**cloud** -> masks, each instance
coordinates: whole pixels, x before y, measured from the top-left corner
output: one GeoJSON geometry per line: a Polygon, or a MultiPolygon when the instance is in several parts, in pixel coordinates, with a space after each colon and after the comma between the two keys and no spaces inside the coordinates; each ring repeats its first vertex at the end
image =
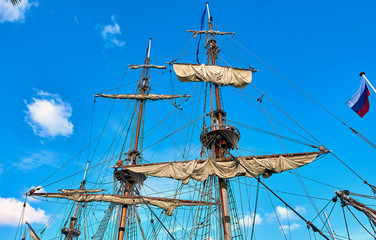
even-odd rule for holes
{"type": "Polygon", "coordinates": [[[33,6],[38,6],[39,4],[37,1],[29,3],[29,0],[23,0],[18,4],[14,7],[11,2],[6,0],[2,0],[1,2],[0,0],[0,23],[9,22],[24,22],[26,12],[33,6]]]}
{"type": "Polygon", "coordinates": [[[46,165],[55,166],[56,158],[55,154],[51,152],[42,150],[38,153],[33,153],[28,156],[26,156],[22,157],[20,161],[13,163],[13,165],[24,171],[27,171],[32,170],[39,167],[43,165],[46,165]]]}
{"type": "MultiPolygon", "coordinates": [[[[276,208],[276,212],[278,216],[278,217],[281,221],[289,219],[290,220],[292,220],[297,219],[297,215],[291,210],[285,207],[281,206],[277,206],[276,208]]],[[[306,209],[304,207],[300,206],[296,206],[295,209],[298,213],[305,213],[306,211],[306,209]]],[[[275,217],[275,213],[267,213],[268,218],[266,219],[269,221],[274,221],[275,217]]]]}
{"type": "Polygon", "coordinates": [[[25,102],[27,108],[25,120],[32,128],[35,134],[41,137],[46,138],[53,138],[57,136],[62,136],[69,137],[73,132],[73,124],[69,119],[72,113],[72,109],[69,103],[62,101],[59,95],[46,92],[36,89],[38,98],[33,98],[31,103],[25,102]]]}
{"type": "MultiPolygon", "coordinates": [[[[0,225],[17,226],[22,212],[24,202],[14,198],[0,198],[0,225]]],[[[31,223],[44,223],[48,220],[48,216],[46,215],[45,211],[39,208],[35,209],[28,203],[26,203],[25,211],[24,216],[24,221],[31,223]]]]}
{"type": "Polygon", "coordinates": [[[298,229],[302,226],[300,224],[294,223],[290,225],[281,225],[281,227],[279,227],[285,231],[293,231],[298,229]]]}
{"type": "Polygon", "coordinates": [[[116,46],[121,47],[125,45],[125,41],[120,40],[118,37],[122,35],[120,27],[116,21],[115,17],[112,14],[111,19],[113,23],[114,24],[105,25],[107,26],[102,27],[102,36],[104,40],[106,43],[106,47],[107,47],[111,48],[116,46]]]}
{"type": "MultiPolygon", "coordinates": [[[[254,215],[254,213],[250,214],[247,214],[240,218],[239,223],[240,225],[245,227],[249,227],[253,225],[254,215]]],[[[259,214],[256,214],[255,219],[255,225],[261,225],[263,220],[259,214]]]]}

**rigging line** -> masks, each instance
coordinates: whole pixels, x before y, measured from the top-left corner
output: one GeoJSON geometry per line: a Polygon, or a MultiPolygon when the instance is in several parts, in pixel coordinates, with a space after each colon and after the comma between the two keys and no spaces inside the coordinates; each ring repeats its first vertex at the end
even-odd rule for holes
{"type": "MultiPolygon", "coordinates": [[[[38,188],[44,188],[48,186],[52,185],[56,183],[64,180],[74,176],[81,173],[85,172],[85,170],[81,170],[81,171],[75,173],[63,178],[58,180],[45,185],[38,188]]],[[[106,160],[102,162],[99,162],[98,164],[91,166],[87,168],[88,170],[96,167],[106,163],[109,161],[113,161],[112,160],[117,158],[118,156],[118,155],[110,159],[106,160]]],[[[37,187],[36,190],[39,190],[37,187]]]]}
{"type": "Polygon", "coordinates": [[[168,135],[162,138],[156,142],[152,144],[145,148],[141,151],[139,152],[141,153],[147,149],[160,142],[174,134],[178,132],[195,122],[199,120],[203,117],[205,116],[200,116],[200,117],[190,122],[184,126],[175,131],[168,135]]]}
{"type": "Polygon", "coordinates": [[[312,222],[321,214],[332,201],[332,199],[329,200],[329,201],[322,209],[312,220],[312,222]]]}
{"type": "Polygon", "coordinates": [[[320,235],[328,240],[330,239],[311,222],[307,220],[301,215],[285,201],[280,197],[272,190],[265,184],[259,179],[257,179],[255,175],[250,171],[236,158],[228,151],[227,151],[230,157],[238,164],[244,168],[246,172],[250,174],[252,176],[260,183],[270,192],[281,201],[301,219],[306,222],[306,224],[311,226],[314,230],[314,231],[318,231],[320,235]]]}
{"type": "MultiPolygon", "coordinates": [[[[16,240],[18,237],[18,233],[20,229],[20,236],[22,233],[22,227],[24,218],[25,210],[26,206],[27,196],[26,196],[24,201],[20,217],[18,223],[16,232],[15,237],[14,239],[16,240]],[[21,225],[21,230],[20,228],[21,225]]],[[[26,229],[26,226],[25,227],[26,229]]]]}
{"type": "Polygon", "coordinates": [[[254,231],[255,222],[256,218],[256,213],[258,204],[259,190],[259,180],[257,184],[256,198],[255,205],[255,209],[253,214],[254,214],[253,218],[252,229],[251,236],[251,240],[253,239],[254,231]]]}
{"type": "MultiPolygon", "coordinates": [[[[263,104],[261,100],[260,101],[260,102],[263,108],[265,113],[267,116],[270,123],[271,124],[276,136],[277,136],[278,139],[280,144],[281,145],[284,152],[287,153],[287,151],[279,135],[276,130],[275,126],[274,126],[272,121],[271,120],[267,111],[264,104],[263,104]]],[[[290,233],[290,237],[291,239],[291,235],[290,233]]]]}
{"type": "Polygon", "coordinates": [[[331,215],[334,209],[334,206],[335,208],[337,202],[336,201],[333,205],[333,206],[327,218],[326,219],[324,224],[322,228],[321,229],[321,230],[325,229],[323,228],[326,227],[326,230],[329,234],[330,235],[332,234],[332,230],[331,232],[326,225],[328,222],[329,224],[329,218],[331,215]]]}
{"type": "Polygon", "coordinates": [[[346,228],[348,239],[350,240],[350,236],[348,226],[346,217],[345,212],[343,207],[342,206],[342,210],[344,218],[346,228]]]}
{"type": "Polygon", "coordinates": [[[362,227],[375,239],[376,239],[376,236],[375,236],[364,226],[354,214],[348,206],[347,204],[346,206],[347,208],[353,216],[362,227]]]}
{"type": "Polygon", "coordinates": [[[155,216],[160,223],[161,225],[165,230],[171,238],[175,240],[175,239],[168,229],[167,229],[163,223],[154,212],[149,205],[144,199],[142,195],[140,195],[140,194],[137,188],[136,187],[135,191],[138,196],[142,199],[145,204],[149,209],[151,213],[155,216]]]}
{"type": "MultiPolygon", "coordinates": [[[[333,188],[343,190],[343,188],[338,187],[331,185],[315,180],[314,179],[303,176],[300,174],[299,173],[300,177],[301,177],[314,182],[327,186],[333,188]]],[[[298,174],[293,172],[289,170],[288,170],[287,172],[291,174],[297,175],[295,174],[298,174]]],[[[373,196],[372,198],[374,198],[373,196]]]]}
{"type": "Polygon", "coordinates": [[[290,81],[286,78],[280,73],[265,62],[258,57],[243,46],[238,42],[236,40],[232,39],[235,42],[241,47],[257,59],[274,72],[300,92],[311,100],[332,116],[339,121],[345,126],[347,127],[358,136],[361,135],[362,136],[361,139],[363,140],[374,148],[376,148],[376,145],[370,141],[369,140],[359,133],[359,135],[357,131],[348,125],[333,113],[326,108],[317,101],[312,97],[306,93],[290,81]],[[368,140],[366,142],[365,138],[366,139],[368,140]]]}
{"type": "MultiPolygon", "coordinates": [[[[280,226],[280,228],[283,234],[285,239],[287,240],[287,238],[282,226],[282,225],[277,213],[271,198],[270,195],[269,191],[266,191],[268,195],[268,197],[272,206],[274,213],[277,219],[280,226]]],[[[266,188],[265,190],[267,190],[266,188]]]]}
{"type": "MultiPolygon", "coordinates": [[[[319,212],[317,207],[315,203],[311,197],[310,193],[309,193],[308,189],[305,185],[299,174],[297,170],[293,170],[296,172],[296,176],[302,187],[309,200],[316,212],[317,213],[319,212]]],[[[324,222],[321,215],[319,215],[320,220],[324,223],[324,222]]],[[[328,227],[327,227],[326,231],[330,232],[328,227]]],[[[324,225],[325,227],[325,224],[324,225]]]]}
{"type": "MultiPolygon", "coordinates": [[[[282,109],[276,104],[260,90],[252,84],[251,84],[257,91],[264,95],[265,99],[266,98],[276,107],[291,120],[296,124],[309,135],[318,142],[318,143],[326,148],[326,146],[316,138],[294,119],[282,109]]],[[[364,183],[372,188],[372,189],[375,188],[374,186],[370,184],[366,181],[357,173],[351,168],[342,160],[336,155],[331,151],[329,152],[336,158],[351,171],[362,180],[363,180],[364,183]]]]}
{"type": "MultiPolygon", "coordinates": [[[[318,142],[314,143],[313,141],[297,133],[280,122],[274,118],[270,116],[273,120],[281,125],[290,131],[299,136],[310,142],[315,144],[320,142],[318,142]]],[[[251,104],[255,107],[260,111],[265,114],[262,110],[253,103],[246,98],[241,92],[236,89],[234,90],[236,91],[251,104]]],[[[266,97],[265,94],[264,96],[266,97]]]]}
{"type": "MultiPolygon", "coordinates": [[[[147,134],[147,135],[143,137],[146,138],[153,132],[157,129],[158,129],[158,125],[159,127],[171,114],[175,112],[176,108],[176,107],[175,105],[175,109],[172,110],[162,121],[157,124],[156,124],[153,126],[146,132],[147,134]]],[[[201,100],[202,99],[198,99],[198,100],[194,102],[187,105],[188,106],[193,104],[201,100]]],[[[200,128],[194,124],[198,129],[202,129],[200,128]]],[[[188,120],[190,120],[189,117],[188,120]]]]}
{"type": "Polygon", "coordinates": [[[138,82],[138,80],[134,80],[136,81],[133,81],[129,83],[122,85],[121,85],[117,87],[102,91],[99,93],[103,93],[101,94],[105,93],[115,90],[119,89],[123,87],[127,87],[125,86],[136,84],[134,83],[138,82]]]}
{"type": "MultiPolygon", "coordinates": [[[[230,123],[236,124],[245,128],[247,128],[251,130],[265,134],[271,136],[277,137],[277,134],[261,129],[244,124],[235,121],[229,120],[227,121],[230,123]]],[[[307,146],[316,148],[316,146],[299,140],[288,137],[282,135],[278,135],[279,138],[292,142],[293,142],[307,146]]]]}
{"type": "MultiPolygon", "coordinates": [[[[173,138],[172,141],[176,148],[179,152],[182,156],[183,155],[182,151],[180,149],[177,145],[176,141],[173,138]]],[[[155,115],[158,119],[159,121],[160,119],[160,118],[156,110],[152,104],[150,104],[151,107],[155,114],[155,115]]],[[[161,124],[165,129],[166,133],[167,132],[174,126],[169,126],[168,130],[167,127],[165,124],[161,123],[161,124]]]]}
{"type": "MultiPolygon", "coordinates": [[[[66,162],[59,168],[56,170],[41,182],[35,186],[39,186],[40,185],[56,173],[69,163],[71,161],[75,158],[81,154],[81,152],[85,150],[90,145],[94,142],[100,137],[108,130],[119,120],[122,115],[120,115],[120,117],[116,119],[112,122],[110,126],[109,126],[105,129],[96,137],[83,148],[71,158],[66,162]]],[[[83,172],[84,171],[80,171],[79,173],[83,172]]],[[[126,112],[122,113],[125,114],[125,113],[126,112]]],[[[88,169],[90,169],[89,167],[88,169]]]]}
{"type": "MultiPolygon", "coordinates": [[[[84,146],[85,142],[88,131],[89,125],[90,127],[90,122],[93,117],[95,109],[95,102],[96,104],[95,98],[93,102],[93,103],[89,117],[85,131],[84,137],[81,145],[81,150],[84,146]]],[[[78,168],[78,164],[81,158],[81,155],[82,151],[78,157],[77,163],[76,166],[75,170],[76,172],[78,168]]],[[[73,188],[73,183],[74,185],[75,176],[72,180],[71,188],[73,188]]],[[[91,136],[91,131],[90,134],[91,136]]],[[[91,130],[92,132],[92,129],[91,130]]]]}

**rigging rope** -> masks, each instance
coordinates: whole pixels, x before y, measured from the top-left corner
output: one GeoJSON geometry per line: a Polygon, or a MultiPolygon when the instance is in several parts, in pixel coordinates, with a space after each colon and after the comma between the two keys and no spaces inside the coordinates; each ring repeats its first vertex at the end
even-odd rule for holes
{"type": "Polygon", "coordinates": [[[258,177],[257,189],[256,194],[255,209],[253,215],[254,213],[252,225],[251,240],[253,239],[254,229],[254,227],[256,219],[256,214],[258,202],[259,190],[259,182],[260,184],[259,180],[260,180],[259,178],[261,177],[258,177]]]}
{"type": "Polygon", "coordinates": [[[238,164],[245,169],[245,171],[249,174],[265,187],[265,188],[282,202],[291,210],[300,218],[304,221],[306,222],[306,224],[311,226],[313,230],[318,232],[321,236],[328,240],[331,240],[320,230],[311,222],[307,220],[301,215],[285,201],[278,195],[265,184],[259,179],[250,171],[236,158],[229,152],[228,151],[229,156],[238,164]]]}
{"type": "Polygon", "coordinates": [[[300,92],[311,100],[324,110],[331,115],[341,123],[345,126],[347,127],[364,141],[372,147],[376,149],[376,145],[364,136],[348,125],[342,120],[322,105],[312,97],[306,93],[305,92],[290,81],[280,73],[265,62],[258,57],[243,46],[238,42],[232,38],[231,39],[249,53],[266,66],[274,72],[300,92]]]}
{"type": "MultiPolygon", "coordinates": [[[[265,98],[267,98],[270,102],[271,103],[285,115],[310,136],[315,140],[322,146],[326,148],[326,146],[315,137],[307,130],[294,119],[276,104],[269,98],[260,90],[252,84],[251,84],[259,93],[263,94],[265,98]]],[[[364,179],[354,170],[350,167],[341,159],[331,151],[330,152],[331,154],[345,166],[358,177],[367,185],[374,191],[376,191],[376,187],[370,184],[364,179]]]]}

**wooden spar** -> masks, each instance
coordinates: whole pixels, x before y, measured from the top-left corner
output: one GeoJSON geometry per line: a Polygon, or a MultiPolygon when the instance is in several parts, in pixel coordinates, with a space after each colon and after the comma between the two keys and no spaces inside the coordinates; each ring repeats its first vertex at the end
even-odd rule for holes
{"type": "MultiPolygon", "coordinates": [[[[75,225],[75,224],[77,220],[77,215],[79,207],[79,203],[77,202],[74,215],[70,220],[69,228],[67,229],[62,229],[63,234],[65,234],[67,240],[71,240],[72,238],[72,234],[70,233],[75,232],[75,225]]],[[[84,175],[83,181],[82,181],[79,189],[82,190],[83,190],[86,182],[86,176],[88,168],[89,162],[88,160],[84,175]]],[[[76,231],[78,234],[79,232],[80,231],[76,231]]]]}
{"type": "Polygon", "coordinates": [[[37,239],[40,240],[40,239],[33,229],[29,224],[27,221],[26,223],[28,226],[30,231],[32,231],[32,232],[37,239]]]}
{"type": "MultiPolygon", "coordinates": [[[[110,195],[110,196],[127,199],[137,199],[154,200],[166,202],[170,202],[186,204],[205,205],[215,205],[218,203],[212,202],[198,201],[170,198],[149,197],[132,196],[116,195],[115,195],[110,195]]],[[[32,196],[43,197],[49,197],[50,194],[54,194],[55,195],[64,197],[65,196],[80,195],[78,196],[93,195],[97,195],[95,194],[85,194],[69,193],[33,193],[32,196]]]]}
{"type": "MultiPolygon", "coordinates": [[[[232,239],[230,216],[228,200],[228,195],[226,179],[218,178],[219,185],[219,189],[221,202],[222,222],[224,234],[224,240],[228,240],[232,239]]],[[[215,53],[218,49],[214,36],[213,28],[211,20],[209,20],[209,31],[211,31],[210,36],[211,37],[210,44],[210,48],[208,48],[208,56],[211,60],[211,65],[216,65],[216,58],[215,53]]],[[[219,86],[215,83],[215,90],[216,104],[217,110],[221,110],[221,101],[219,91],[219,86]]],[[[224,154],[224,150],[218,147],[215,147],[215,154],[216,158],[221,158],[224,154]]],[[[223,116],[221,111],[218,111],[218,118],[219,124],[223,124],[223,116]]]]}
{"type": "MultiPolygon", "coordinates": [[[[318,154],[318,155],[327,153],[330,151],[325,150],[324,151],[310,152],[294,153],[278,154],[268,155],[264,155],[256,156],[258,155],[250,156],[241,156],[247,160],[252,160],[253,158],[260,159],[268,158],[283,157],[287,157],[285,158],[291,157],[309,155],[314,154],[318,154]]],[[[138,167],[144,166],[144,167],[156,165],[161,165],[169,163],[187,163],[193,160],[185,160],[187,161],[167,162],[150,163],[146,164],[135,164],[131,166],[138,167]]],[[[216,161],[233,161],[233,158],[225,157],[227,158],[216,158],[216,161]]],[[[116,166],[116,168],[127,168],[127,165],[119,165],[121,166],[116,166]]],[[[201,163],[207,161],[207,159],[201,159],[196,162],[201,163]]]]}
{"type": "MultiPolygon", "coordinates": [[[[138,147],[141,129],[142,116],[144,104],[145,100],[139,100],[140,102],[138,117],[137,122],[136,134],[134,146],[134,150],[137,151],[138,147]]],[[[124,236],[125,225],[128,205],[123,205],[122,207],[121,214],[119,230],[118,235],[118,240],[123,240],[124,236]]],[[[145,93],[148,75],[148,71],[149,69],[148,67],[144,67],[144,71],[141,77],[142,81],[143,81],[141,89],[141,94],[144,95],[145,93]]],[[[148,46],[144,64],[145,66],[149,65],[150,61],[150,55],[151,39],[150,37],[148,46]]],[[[131,181],[127,181],[126,184],[123,194],[124,196],[128,196],[129,195],[129,191],[132,185],[131,181]]],[[[135,163],[136,155],[137,154],[133,154],[131,157],[130,163],[128,164],[132,165],[135,163]]]]}

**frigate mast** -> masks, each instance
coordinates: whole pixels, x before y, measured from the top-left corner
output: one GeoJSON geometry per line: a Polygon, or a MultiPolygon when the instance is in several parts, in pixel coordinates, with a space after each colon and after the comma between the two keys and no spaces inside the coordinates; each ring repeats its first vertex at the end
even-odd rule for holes
{"type": "MultiPolygon", "coordinates": [[[[77,214],[85,207],[78,202],[77,201],[74,215],[70,219],[69,227],[67,228],[62,228],[61,233],[65,235],[65,239],[67,240],[71,240],[77,238],[78,238],[81,233],[79,229],[76,226],[76,224],[78,220],[78,215],[82,215],[81,214],[77,214]]],[[[88,168],[89,164],[89,162],[88,160],[86,167],[84,176],[79,189],[82,190],[85,188],[86,178],[88,168]]]]}
{"type": "MultiPolygon", "coordinates": [[[[233,139],[239,140],[240,136],[239,131],[235,127],[224,124],[225,111],[221,108],[221,98],[218,84],[214,84],[215,88],[216,109],[208,115],[212,118],[211,123],[213,123],[210,127],[204,130],[200,138],[204,146],[208,149],[214,150],[215,158],[220,159],[224,157],[227,150],[232,149],[234,146],[227,139],[224,135],[233,135],[233,139]],[[207,139],[216,139],[210,144],[208,144],[207,139]]],[[[218,178],[222,218],[222,223],[224,234],[224,239],[228,240],[232,239],[231,224],[229,205],[229,198],[226,179],[218,178]]],[[[207,2],[207,8],[209,20],[208,24],[209,28],[207,32],[206,44],[208,60],[208,65],[217,65],[217,60],[219,52],[220,51],[214,36],[215,33],[221,35],[228,34],[232,34],[234,33],[216,32],[213,31],[212,16],[210,16],[209,7],[207,2]]]]}
{"type": "MultiPolygon", "coordinates": [[[[144,111],[144,105],[146,100],[137,100],[140,102],[138,112],[137,119],[136,132],[133,149],[127,153],[129,161],[129,165],[133,165],[136,163],[136,159],[139,155],[139,151],[138,151],[141,134],[142,125],[141,127],[144,111]]],[[[151,39],[150,37],[148,45],[145,59],[142,74],[140,78],[140,82],[138,85],[138,89],[141,95],[146,95],[150,90],[148,79],[149,70],[150,56],[151,39]]],[[[128,205],[123,205],[121,209],[120,225],[118,232],[118,240],[123,240],[124,236],[126,220],[127,216],[128,205]]],[[[131,176],[125,181],[125,185],[123,191],[123,196],[125,197],[129,196],[130,191],[134,182],[131,176]]],[[[117,165],[121,165],[123,162],[120,158],[117,165]]],[[[121,158],[122,153],[119,157],[121,158]]]]}

